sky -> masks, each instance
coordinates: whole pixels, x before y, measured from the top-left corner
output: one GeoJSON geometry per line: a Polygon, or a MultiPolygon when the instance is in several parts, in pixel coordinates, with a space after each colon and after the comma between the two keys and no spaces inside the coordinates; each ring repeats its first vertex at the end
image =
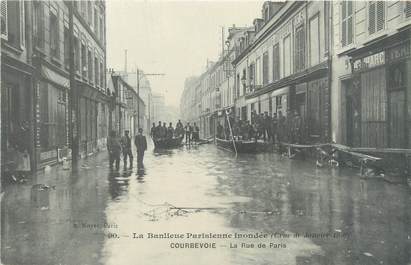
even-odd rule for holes
{"type": "Polygon", "coordinates": [[[205,70],[207,60],[216,60],[221,52],[222,27],[226,28],[225,38],[228,34],[226,30],[234,24],[238,26],[252,26],[253,19],[261,16],[262,1],[167,1],[107,0],[106,4],[107,28],[107,67],[120,71],[124,70],[125,64],[125,50],[127,50],[127,69],[135,71],[136,66],[146,73],[164,73],[164,76],[155,76],[149,77],[153,92],[165,94],[166,104],[178,107],[181,94],[184,88],[184,82],[187,77],[199,75],[205,70]]]}

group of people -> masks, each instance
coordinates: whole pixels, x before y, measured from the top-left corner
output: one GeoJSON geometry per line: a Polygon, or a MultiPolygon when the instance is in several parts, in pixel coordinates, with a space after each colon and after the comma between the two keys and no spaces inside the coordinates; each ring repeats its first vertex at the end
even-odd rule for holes
{"type": "Polygon", "coordinates": [[[183,135],[184,135],[184,130],[183,125],[180,120],[179,120],[176,126],[176,128],[174,128],[172,122],[169,122],[169,126],[167,128],[167,124],[164,122],[159,121],[157,127],[154,122],[150,131],[150,137],[156,140],[165,139],[171,139],[174,137],[179,137],[183,135]]]}
{"type": "Polygon", "coordinates": [[[251,120],[243,120],[235,121],[230,118],[230,126],[226,122],[226,126],[223,127],[219,122],[217,126],[217,138],[224,139],[231,139],[230,127],[231,125],[232,134],[236,140],[257,140],[261,139],[275,144],[276,142],[301,143],[302,141],[302,131],[303,123],[302,118],[297,111],[292,112],[288,110],[287,115],[283,115],[282,111],[280,111],[271,115],[267,112],[258,114],[254,111],[251,114],[251,120]]]}
{"type": "MultiPolygon", "coordinates": [[[[120,138],[117,135],[116,131],[111,131],[110,135],[107,141],[107,149],[109,153],[109,161],[110,169],[113,169],[114,162],[116,170],[118,170],[120,165],[120,157],[121,153],[123,154],[124,168],[128,167],[127,166],[127,160],[129,160],[129,168],[131,169],[133,166],[133,156],[131,138],[128,130],[126,130],[124,136],[120,138]]],[[[143,134],[143,129],[139,127],[138,134],[134,139],[134,143],[136,147],[137,153],[137,161],[138,169],[142,169],[144,167],[143,164],[144,153],[147,149],[147,143],[146,138],[143,134]]]]}
{"type": "Polygon", "coordinates": [[[171,139],[177,137],[181,137],[185,135],[185,140],[187,144],[190,144],[192,141],[197,142],[199,141],[199,135],[200,129],[195,122],[192,127],[189,122],[184,127],[180,119],[177,123],[175,128],[173,127],[173,123],[169,121],[169,126],[164,122],[159,121],[157,127],[154,122],[150,131],[150,137],[156,140],[167,139],[171,139]]]}

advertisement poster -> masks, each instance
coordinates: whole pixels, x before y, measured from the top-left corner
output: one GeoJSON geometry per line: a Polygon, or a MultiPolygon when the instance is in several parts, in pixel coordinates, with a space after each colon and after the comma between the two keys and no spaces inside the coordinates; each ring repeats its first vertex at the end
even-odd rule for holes
{"type": "Polygon", "coordinates": [[[307,1],[99,0],[95,1],[31,0],[1,0],[1,249],[0,264],[9,265],[306,265],[411,265],[411,1],[307,1]]]}

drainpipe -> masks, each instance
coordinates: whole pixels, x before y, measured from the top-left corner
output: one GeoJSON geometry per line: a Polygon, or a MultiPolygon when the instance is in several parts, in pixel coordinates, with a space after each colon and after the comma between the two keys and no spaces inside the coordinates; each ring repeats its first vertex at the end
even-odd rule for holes
{"type": "Polygon", "coordinates": [[[70,86],[69,109],[69,120],[70,140],[72,152],[72,169],[74,172],[77,168],[78,163],[79,147],[79,125],[80,127],[79,116],[78,99],[77,88],[75,78],[75,67],[74,38],[74,13],[73,1],[68,1],[69,13],[69,37],[70,63],[69,68],[70,72],[70,86]]]}

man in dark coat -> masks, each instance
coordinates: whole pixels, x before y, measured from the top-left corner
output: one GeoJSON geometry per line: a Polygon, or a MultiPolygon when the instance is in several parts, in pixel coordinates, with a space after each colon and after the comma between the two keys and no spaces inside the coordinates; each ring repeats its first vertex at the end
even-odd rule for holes
{"type": "Polygon", "coordinates": [[[130,165],[130,170],[133,166],[133,159],[132,150],[131,139],[129,135],[129,131],[127,130],[126,129],[125,134],[121,139],[121,143],[123,154],[124,169],[127,165],[127,160],[129,157],[130,165]]]}
{"type": "Polygon", "coordinates": [[[192,127],[189,122],[188,122],[186,126],[185,127],[185,133],[186,135],[185,140],[186,144],[191,144],[191,137],[192,131],[192,127]]]}
{"type": "Polygon", "coordinates": [[[174,129],[171,122],[170,121],[169,126],[167,129],[167,139],[172,139],[174,134],[174,129]]]}
{"type": "Polygon", "coordinates": [[[223,139],[223,129],[224,129],[220,122],[218,122],[217,127],[217,133],[216,137],[220,139],[223,139]]]}
{"type": "Polygon", "coordinates": [[[135,138],[135,144],[137,152],[137,163],[138,169],[141,169],[145,167],[143,165],[144,153],[147,149],[147,144],[146,137],[141,133],[143,133],[143,129],[141,128],[139,128],[138,132],[139,132],[137,136],[135,138]]]}
{"type": "Polygon", "coordinates": [[[117,170],[119,169],[120,159],[121,148],[121,144],[120,141],[116,135],[116,133],[113,129],[113,131],[111,131],[110,136],[107,141],[107,149],[109,153],[109,160],[110,170],[111,168],[112,170],[114,161],[115,161],[116,169],[117,170]]]}
{"type": "Polygon", "coordinates": [[[199,139],[199,135],[200,131],[199,127],[195,124],[197,123],[194,123],[193,128],[193,139],[195,143],[198,143],[199,139]]]}
{"type": "Polygon", "coordinates": [[[162,125],[161,121],[159,121],[157,126],[155,130],[156,134],[155,135],[155,139],[158,139],[162,137],[162,125]]]}
{"type": "Polygon", "coordinates": [[[153,122],[150,132],[150,137],[153,139],[155,139],[157,136],[156,130],[156,126],[154,122],[153,122]]]}
{"type": "Polygon", "coordinates": [[[278,135],[278,122],[277,113],[273,113],[272,124],[272,140],[273,144],[275,144],[277,135],[278,135]]]}

